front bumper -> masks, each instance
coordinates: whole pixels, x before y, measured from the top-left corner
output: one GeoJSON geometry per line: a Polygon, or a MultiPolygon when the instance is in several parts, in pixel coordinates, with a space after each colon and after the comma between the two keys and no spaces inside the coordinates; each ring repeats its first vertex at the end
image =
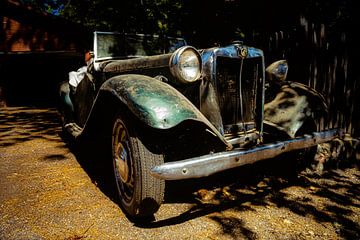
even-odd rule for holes
{"type": "Polygon", "coordinates": [[[284,141],[267,144],[244,150],[245,149],[235,149],[231,151],[215,153],[178,161],[165,163],[157,166],[151,169],[151,174],[157,178],[167,180],[177,180],[184,179],[205,177],[218,172],[248,164],[254,163],[258,161],[275,157],[282,153],[292,151],[294,150],[307,148],[322,143],[330,141],[337,137],[343,137],[343,132],[339,129],[325,130],[327,131],[316,132],[292,139],[284,141]]]}

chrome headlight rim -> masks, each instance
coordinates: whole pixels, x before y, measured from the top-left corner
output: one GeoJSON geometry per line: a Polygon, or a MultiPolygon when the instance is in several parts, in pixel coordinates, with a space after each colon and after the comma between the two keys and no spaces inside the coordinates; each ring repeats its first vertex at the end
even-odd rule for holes
{"type": "Polygon", "coordinates": [[[202,67],[202,62],[200,54],[197,50],[197,49],[191,46],[185,46],[176,50],[173,54],[170,59],[169,68],[170,66],[170,71],[174,77],[178,79],[181,83],[191,83],[196,81],[200,79],[201,75],[202,67]],[[190,78],[185,77],[186,66],[182,66],[181,62],[182,60],[181,58],[185,56],[183,54],[191,52],[195,55],[193,55],[197,60],[198,64],[197,68],[198,68],[195,74],[195,75],[190,78]]]}

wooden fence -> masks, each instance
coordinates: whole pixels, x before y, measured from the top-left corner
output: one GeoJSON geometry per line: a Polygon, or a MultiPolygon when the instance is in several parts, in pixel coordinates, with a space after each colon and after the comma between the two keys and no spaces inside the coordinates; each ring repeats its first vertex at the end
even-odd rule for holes
{"type": "Polygon", "coordinates": [[[359,119],[360,109],[359,105],[360,99],[360,81],[359,70],[356,65],[358,56],[357,46],[356,42],[353,38],[352,32],[345,28],[339,31],[329,31],[330,27],[323,24],[317,24],[309,22],[305,17],[301,16],[299,22],[298,26],[289,31],[279,31],[269,34],[266,39],[267,46],[262,46],[267,56],[267,63],[279,59],[287,59],[289,63],[289,73],[288,78],[305,84],[315,89],[325,97],[329,108],[329,117],[320,122],[318,127],[322,129],[326,127],[341,127],[348,133],[355,137],[359,137],[360,133],[360,124],[359,119]]]}

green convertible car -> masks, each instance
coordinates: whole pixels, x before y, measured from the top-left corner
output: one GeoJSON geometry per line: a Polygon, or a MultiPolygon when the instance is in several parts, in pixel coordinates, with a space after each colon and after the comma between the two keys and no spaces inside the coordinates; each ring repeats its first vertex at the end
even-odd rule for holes
{"type": "Polygon", "coordinates": [[[83,136],[107,135],[111,136],[113,168],[122,207],[128,216],[137,219],[151,216],[159,209],[164,197],[165,181],[205,177],[215,173],[279,155],[290,151],[305,152],[320,143],[328,141],[342,134],[339,129],[317,130],[316,123],[326,112],[326,104],[322,96],[314,90],[302,84],[286,80],[288,66],[286,60],[279,60],[265,68],[264,54],[262,50],[247,46],[240,42],[234,42],[227,46],[204,49],[197,49],[188,45],[184,39],[144,35],[137,35],[103,32],[94,32],[93,57],[83,73],[80,83],[75,87],[66,82],[61,86],[61,94],[65,108],[63,130],[75,141],[83,136]]]}

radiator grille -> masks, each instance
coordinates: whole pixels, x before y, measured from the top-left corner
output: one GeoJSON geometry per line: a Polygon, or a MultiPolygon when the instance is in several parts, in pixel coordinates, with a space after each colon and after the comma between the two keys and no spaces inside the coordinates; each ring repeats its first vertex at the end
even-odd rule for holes
{"type": "Polygon", "coordinates": [[[234,132],[245,131],[255,128],[255,118],[257,91],[257,86],[262,73],[261,74],[262,58],[256,58],[244,59],[236,58],[218,57],[216,64],[216,82],[217,86],[219,103],[224,127],[225,134],[234,132]]]}

